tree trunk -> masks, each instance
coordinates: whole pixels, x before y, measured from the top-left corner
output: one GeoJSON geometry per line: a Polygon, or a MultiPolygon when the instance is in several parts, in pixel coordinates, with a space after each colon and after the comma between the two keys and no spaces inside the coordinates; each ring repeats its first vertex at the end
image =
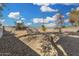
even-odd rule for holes
{"type": "Polygon", "coordinates": [[[59,29],[59,33],[63,33],[62,32],[61,28],[62,30],[61,26],[59,29]]]}

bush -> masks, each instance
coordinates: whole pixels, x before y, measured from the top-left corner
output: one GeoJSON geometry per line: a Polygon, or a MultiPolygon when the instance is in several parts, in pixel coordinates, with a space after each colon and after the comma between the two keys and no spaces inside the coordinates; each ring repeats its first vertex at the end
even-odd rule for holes
{"type": "Polygon", "coordinates": [[[77,31],[78,33],[79,31],[79,30],[77,31]]]}
{"type": "Polygon", "coordinates": [[[43,24],[42,26],[42,30],[45,31],[46,31],[46,28],[43,24]]]}

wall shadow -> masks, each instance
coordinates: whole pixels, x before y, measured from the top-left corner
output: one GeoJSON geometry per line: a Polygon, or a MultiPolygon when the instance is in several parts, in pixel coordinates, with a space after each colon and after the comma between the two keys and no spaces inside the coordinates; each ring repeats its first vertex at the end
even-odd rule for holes
{"type": "Polygon", "coordinates": [[[3,37],[0,39],[0,56],[39,56],[39,54],[37,53],[28,46],[21,41],[16,37],[15,38],[14,34],[9,33],[11,32],[4,31],[3,37]]]}

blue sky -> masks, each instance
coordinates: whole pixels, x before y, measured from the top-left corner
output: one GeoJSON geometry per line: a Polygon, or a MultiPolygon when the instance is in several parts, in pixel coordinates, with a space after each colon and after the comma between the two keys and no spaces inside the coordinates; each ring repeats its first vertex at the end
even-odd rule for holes
{"type": "MultiPolygon", "coordinates": [[[[3,11],[4,19],[5,19],[4,24],[7,25],[15,25],[15,23],[13,22],[15,22],[14,18],[9,17],[8,15],[11,13],[17,13],[18,12],[20,14],[21,18],[24,18],[24,22],[25,24],[29,24],[31,26],[39,26],[39,22],[35,23],[32,21],[36,18],[39,19],[43,18],[41,19],[46,19],[47,17],[51,17],[50,18],[54,16],[59,12],[64,16],[63,20],[69,19],[68,18],[69,15],[66,14],[68,13],[73,9],[71,8],[76,9],[78,9],[79,5],[79,4],[73,4],[75,3],[71,4],[49,4],[47,5],[39,3],[34,3],[36,4],[30,3],[9,3],[7,4],[6,5],[6,6],[3,11]],[[54,10],[50,10],[46,9],[45,11],[44,7],[47,8],[53,9],[54,10]]],[[[69,22],[65,22],[64,25],[70,25],[70,23],[69,22]]],[[[49,25],[49,23],[50,23],[54,23],[50,21],[46,24],[49,25]]],[[[52,25],[54,24],[50,24],[52,25]]]]}

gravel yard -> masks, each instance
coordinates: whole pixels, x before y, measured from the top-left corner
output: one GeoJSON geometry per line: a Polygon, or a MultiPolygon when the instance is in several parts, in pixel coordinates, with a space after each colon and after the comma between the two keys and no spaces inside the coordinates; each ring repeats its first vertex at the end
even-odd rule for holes
{"type": "Polygon", "coordinates": [[[79,56],[79,38],[75,38],[66,36],[62,37],[57,43],[58,44],[60,44],[68,55],[71,56],[79,56]]]}
{"type": "Polygon", "coordinates": [[[19,56],[21,55],[22,56],[39,56],[39,54],[34,51],[32,50],[34,49],[32,49],[21,41],[16,37],[12,34],[8,32],[4,32],[4,36],[0,39],[0,54],[1,56],[4,55],[19,56]]]}
{"type": "MultiPolygon", "coordinates": [[[[14,34],[10,31],[5,31],[2,38],[0,40],[0,55],[3,56],[8,56],[6,55],[11,56],[39,56],[44,54],[40,53],[40,41],[41,41],[43,36],[41,35],[37,36],[37,38],[34,37],[34,40],[33,37],[31,41],[29,41],[28,42],[27,37],[20,37],[26,34],[28,33],[25,31],[15,31],[14,34]]],[[[56,44],[61,46],[61,51],[62,49],[63,47],[63,49],[67,54],[69,56],[79,56],[79,38],[75,38],[67,36],[59,36],[61,37],[56,43],[56,44]]],[[[54,50],[56,50],[53,46],[53,48],[52,52],[56,54],[55,55],[62,54],[60,52],[57,54],[57,51],[54,50]]],[[[74,36],[76,34],[78,36],[79,33],[75,33],[74,32],[74,36]]]]}

